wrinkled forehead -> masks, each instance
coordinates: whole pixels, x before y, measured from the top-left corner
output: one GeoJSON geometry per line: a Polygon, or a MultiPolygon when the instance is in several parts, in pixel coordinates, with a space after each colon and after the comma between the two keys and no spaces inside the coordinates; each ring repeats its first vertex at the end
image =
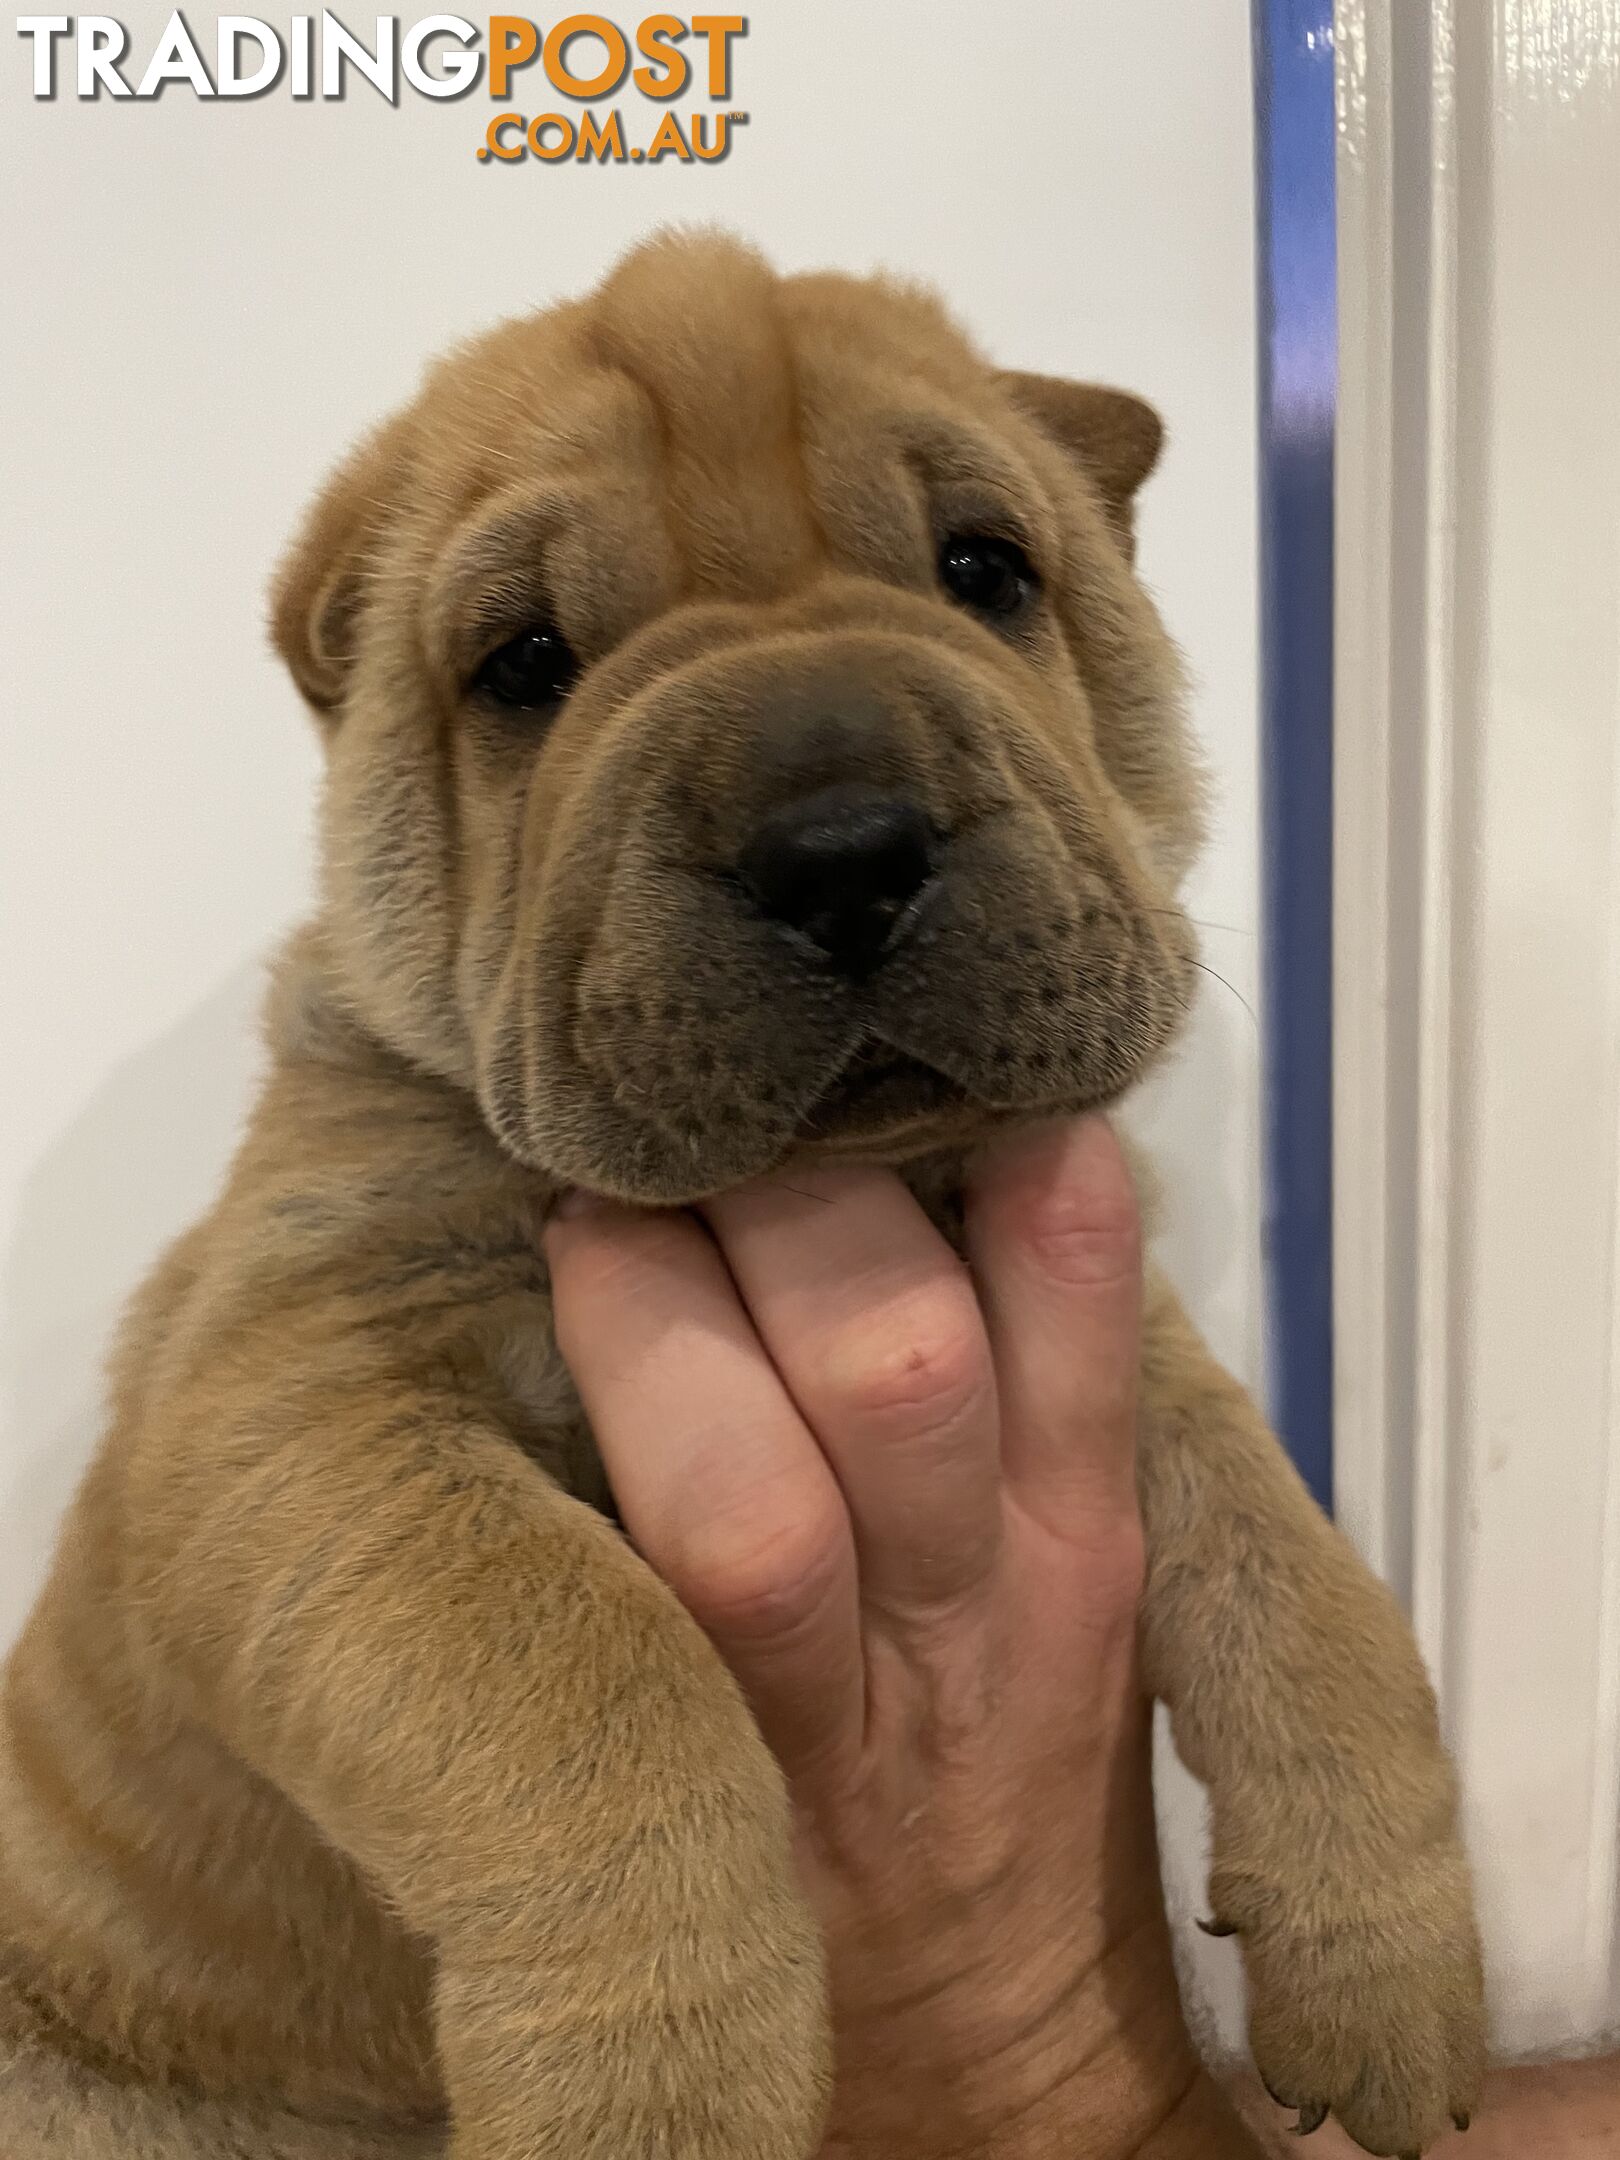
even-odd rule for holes
{"type": "MultiPolygon", "coordinates": [[[[782,596],[830,564],[895,579],[924,578],[939,530],[990,525],[1038,548],[1049,520],[1038,483],[992,387],[991,373],[929,297],[841,278],[778,280],[747,259],[711,261],[708,274],[640,257],[589,301],[500,331],[453,362],[431,386],[424,446],[442,471],[428,493],[456,510],[449,582],[535,548],[610,550],[633,531],[643,578],[656,554],[664,594],[741,600],[782,596]]],[[[620,603],[639,616],[656,595],[620,592],[620,603]]]]}

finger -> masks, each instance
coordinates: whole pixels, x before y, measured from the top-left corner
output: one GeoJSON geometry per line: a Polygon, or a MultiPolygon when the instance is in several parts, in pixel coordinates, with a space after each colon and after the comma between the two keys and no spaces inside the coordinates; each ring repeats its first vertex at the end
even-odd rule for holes
{"type": "Polygon", "coordinates": [[[703,1626],[742,1685],[769,1741],[789,1771],[859,1739],[864,1723],[864,1680],[854,1553],[848,1518],[834,1477],[761,1346],[712,1239],[693,1217],[594,1203],[554,1219],[546,1231],[558,1342],[578,1388],[627,1530],[637,1548],[703,1626]]]}
{"type": "Polygon", "coordinates": [[[1017,1130],[989,1147],[974,1166],[967,1194],[966,1242],[993,1349],[1002,1414],[1002,1457],[1010,1489],[1030,1508],[1134,1510],[1134,1440],[1140,1365],[1141,1235],[1136,1194],[1121,1148],[1104,1118],[1096,1116],[1017,1130]]]}
{"type": "Polygon", "coordinates": [[[834,1470],[853,1519],[863,1598],[882,1609],[909,1610],[951,1600],[988,1573],[999,1531],[999,1470],[994,1382],[989,1347],[967,1271],[898,1179],[888,1172],[796,1170],[791,1184],[759,1182],[706,1203],[703,1207],[760,1335],[834,1470]]]}

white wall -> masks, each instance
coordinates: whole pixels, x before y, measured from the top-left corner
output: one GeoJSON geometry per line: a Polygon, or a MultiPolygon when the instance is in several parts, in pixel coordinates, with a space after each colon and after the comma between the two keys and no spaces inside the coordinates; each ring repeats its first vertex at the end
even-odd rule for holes
{"type": "Polygon", "coordinates": [[[1519,2054],[1588,2047],[1620,2031],[1620,970],[1620,230],[1620,0],[1549,10],[1542,0],[1340,0],[1341,322],[1337,808],[1341,883],[1336,930],[1338,1496],[1344,1524],[1410,1604],[1462,1774],[1498,2044],[1519,2054]]]}
{"type": "MultiPolygon", "coordinates": [[[[1142,8],[1091,0],[764,0],[736,54],[736,103],[752,115],[725,165],[596,168],[478,163],[487,98],[390,108],[362,83],[343,102],[198,104],[182,85],[150,103],[33,102],[22,41],[0,52],[0,216],[8,237],[3,384],[8,439],[3,510],[5,781],[0,796],[0,1013],[0,1637],[20,1619],[97,1422],[98,1359],[116,1309],[148,1260],[213,1189],[251,1081],[260,955],[305,900],[316,747],[260,633],[265,575],[302,501],[351,434],[409,391],[423,356],[480,323],[589,283],[617,250],[663,219],[717,219],[758,238],[785,266],[890,264],[935,280],[1003,360],[1119,380],[1152,395],[1169,418],[1173,447],[1146,500],[1143,564],[1191,658],[1220,795],[1219,838],[1195,886],[1213,983],[1180,1070],[1157,1092],[1149,1123],[1180,1198],[1170,1256],[1219,1350],[1246,1376],[1257,1368],[1256,1123],[1255,659],[1252,201],[1247,0],[1142,8]]],[[[143,2],[122,13],[143,58],[168,11],[143,2]]],[[[211,46],[213,14],[188,14],[211,46]]]]}

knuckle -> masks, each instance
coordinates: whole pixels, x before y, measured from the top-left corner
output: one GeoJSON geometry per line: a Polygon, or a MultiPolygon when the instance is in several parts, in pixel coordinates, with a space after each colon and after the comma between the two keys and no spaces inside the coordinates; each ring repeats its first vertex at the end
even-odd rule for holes
{"type": "Polygon", "coordinates": [[[1023,1226],[1024,1242],[1045,1273],[1069,1287],[1104,1290],[1139,1278],[1142,1266],[1142,1244],[1139,1214],[1133,1192],[1122,1179],[1118,1187],[1102,1194],[1059,1185],[1046,1191],[1031,1203],[1023,1226]]]}
{"type": "Polygon", "coordinates": [[[845,1525],[841,1511],[830,1505],[801,1516],[774,1516],[764,1522],[746,1513],[716,1516],[690,1532],[668,1575],[672,1589],[706,1629],[720,1637],[764,1646],[813,1631],[835,1593],[844,1567],[845,1525]]]}
{"type": "MultiPolygon", "coordinates": [[[[1150,1568],[1146,1531],[1134,1493],[1099,1488],[1087,1480],[1073,1490],[1057,1496],[1055,1503],[1041,1518],[1043,1529],[1057,1538],[1057,1562],[1090,1626],[1111,1635],[1122,1629],[1134,1634],[1149,1580],[1150,1568]]],[[[1164,1593],[1178,1599],[1180,1592],[1168,1585],[1164,1593]]]]}
{"type": "Polygon", "coordinates": [[[908,1309],[891,1308],[876,1315],[858,1339],[844,1346],[829,1387],[835,1413],[883,1432],[924,1433],[957,1423],[983,1399],[990,1380],[988,1351],[976,1313],[966,1292],[961,1298],[929,1298],[908,1309]]]}

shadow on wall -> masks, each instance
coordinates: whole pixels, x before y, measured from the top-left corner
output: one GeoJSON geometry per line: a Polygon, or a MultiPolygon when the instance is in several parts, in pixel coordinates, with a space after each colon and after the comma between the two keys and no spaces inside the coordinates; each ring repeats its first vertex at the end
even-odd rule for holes
{"type": "Polygon", "coordinates": [[[36,1165],[22,1192],[15,1235],[0,1273],[0,1370],[9,1380],[0,1413],[15,1469],[0,1491],[0,1645],[10,1641],[23,1621],[45,1571],[61,1516],[98,1437],[104,1413],[103,1361],[122,1307],[161,1249],[209,1204],[235,1143],[261,1066],[256,1017],[266,981],[262,963],[245,963],[172,1030],[120,1067],[36,1165]]]}
{"type": "MultiPolygon", "coordinates": [[[[1129,1128],[1151,1159],[1163,1199],[1153,1250],[1189,1307],[1217,1358],[1259,1395],[1263,1368],[1254,1272],[1260,1214],[1260,1138],[1251,1103],[1259,1022],[1255,1012],[1227,981],[1210,973],[1204,983],[1184,1037],[1166,1065],[1150,1079],[1132,1103],[1129,1128]]],[[[1205,935],[1219,965],[1241,982],[1243,960],[1219,953],[1215,936],[1205,935]]]]}

